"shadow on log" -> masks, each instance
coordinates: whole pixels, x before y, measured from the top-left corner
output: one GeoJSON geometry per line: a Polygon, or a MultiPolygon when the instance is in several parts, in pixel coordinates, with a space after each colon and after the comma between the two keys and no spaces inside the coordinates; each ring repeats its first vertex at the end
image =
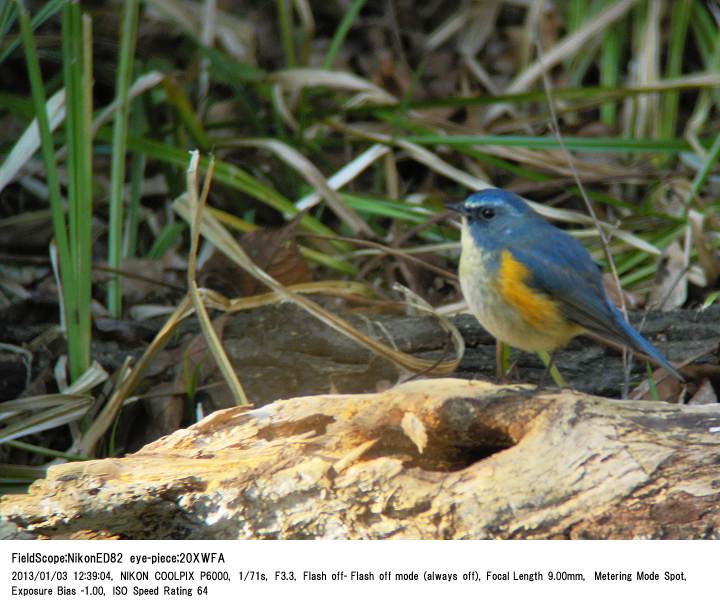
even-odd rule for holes
{"type": "Polygon", "coordinates": [[[251,412],[238,407],[216,412],[190,428],[173,433],[124,458],[52,466],[46,480],[35,482],[27,495],[3,498],[0,506],[5,531],[16,525],[18,534],[40,537],[200,538],[424,538],[720,538],[720,404],[687,407],[655,402],[615,401],[568,391],[540,391],[528,385],[501,386],[478,381],[444,379],[415,381],[378,394],[314,396],[278,401],[251,412]]]}

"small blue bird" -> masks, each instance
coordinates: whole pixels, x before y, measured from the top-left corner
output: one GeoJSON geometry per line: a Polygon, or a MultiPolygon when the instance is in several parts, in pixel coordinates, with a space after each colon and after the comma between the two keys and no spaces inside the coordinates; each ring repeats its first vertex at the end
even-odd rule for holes
{"type": "Polygon", "coordinates": [[[663,356],[626,321],[605,294],[599,269],[579,242],[538,215],[518,196],[500,189],[485,189],[471,195],[461,203],[448,204],[447,207],[462,214],[462,250],[459,267],[460,284],[469,308],[489,333],[502,342],[525,351],[555,351],[577,335],[587,332],[645,354],[679,380],[684,379],[663,356]]]}

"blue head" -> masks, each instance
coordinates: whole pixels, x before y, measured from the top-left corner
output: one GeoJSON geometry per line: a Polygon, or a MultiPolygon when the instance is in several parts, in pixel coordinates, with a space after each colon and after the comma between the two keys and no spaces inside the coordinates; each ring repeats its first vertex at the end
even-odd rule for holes
{"type": "Polygon", "coordinates": [[[492,188],[476,192],[467,197],[463,202],[447,205],[447,207],[462,214],[465,226],[475,242],[479,245],[489,245],[497,241],[506,239],[543,220],[518,196],[504,190],[492,188]]]}

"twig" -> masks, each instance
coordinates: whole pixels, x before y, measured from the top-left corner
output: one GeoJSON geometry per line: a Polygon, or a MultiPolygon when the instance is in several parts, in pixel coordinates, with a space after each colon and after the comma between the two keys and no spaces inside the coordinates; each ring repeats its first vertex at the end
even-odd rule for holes
{"type": "Polygon", "coordinates": [[[409,261],[428,269],[453,281],[457,282],[458,278],[456,274],[437,266],[422,259],[406,253],[402,250],[388,246],[372,241],[354,238],[333,236],[319,236],[315,234],[302,232],[298,232],[297,235],[314,239],[326,239],[334,241],[340,241],[371,248],[376,248],[386,253],[409,261]]]}

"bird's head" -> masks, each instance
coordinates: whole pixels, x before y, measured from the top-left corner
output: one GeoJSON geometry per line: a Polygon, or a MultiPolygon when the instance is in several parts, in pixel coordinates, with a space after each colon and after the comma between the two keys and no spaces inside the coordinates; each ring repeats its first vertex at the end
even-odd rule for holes
{"type": "Polygon", "coordinates": [[[517,226],[524,220],[535,217],[535,212],[518,196],[506,191],[492,188],[479,191],[470,195],[463,202],[447,204],[446,207],[461,214],[472,232],[490,230],[497,232],[517,226]]]}
{"type": "Polygon", "coordinates": [[[493,188],[475,192],[459,203],[445,205],[449,208],[461,214],[463,218],[463,250],[471,246],[486,250],[496,251],[518,237],[534,230],[537,226],[538,221],[543,222],[539,215],[522,199],[516,195],[500,189],[493,188]]]}

